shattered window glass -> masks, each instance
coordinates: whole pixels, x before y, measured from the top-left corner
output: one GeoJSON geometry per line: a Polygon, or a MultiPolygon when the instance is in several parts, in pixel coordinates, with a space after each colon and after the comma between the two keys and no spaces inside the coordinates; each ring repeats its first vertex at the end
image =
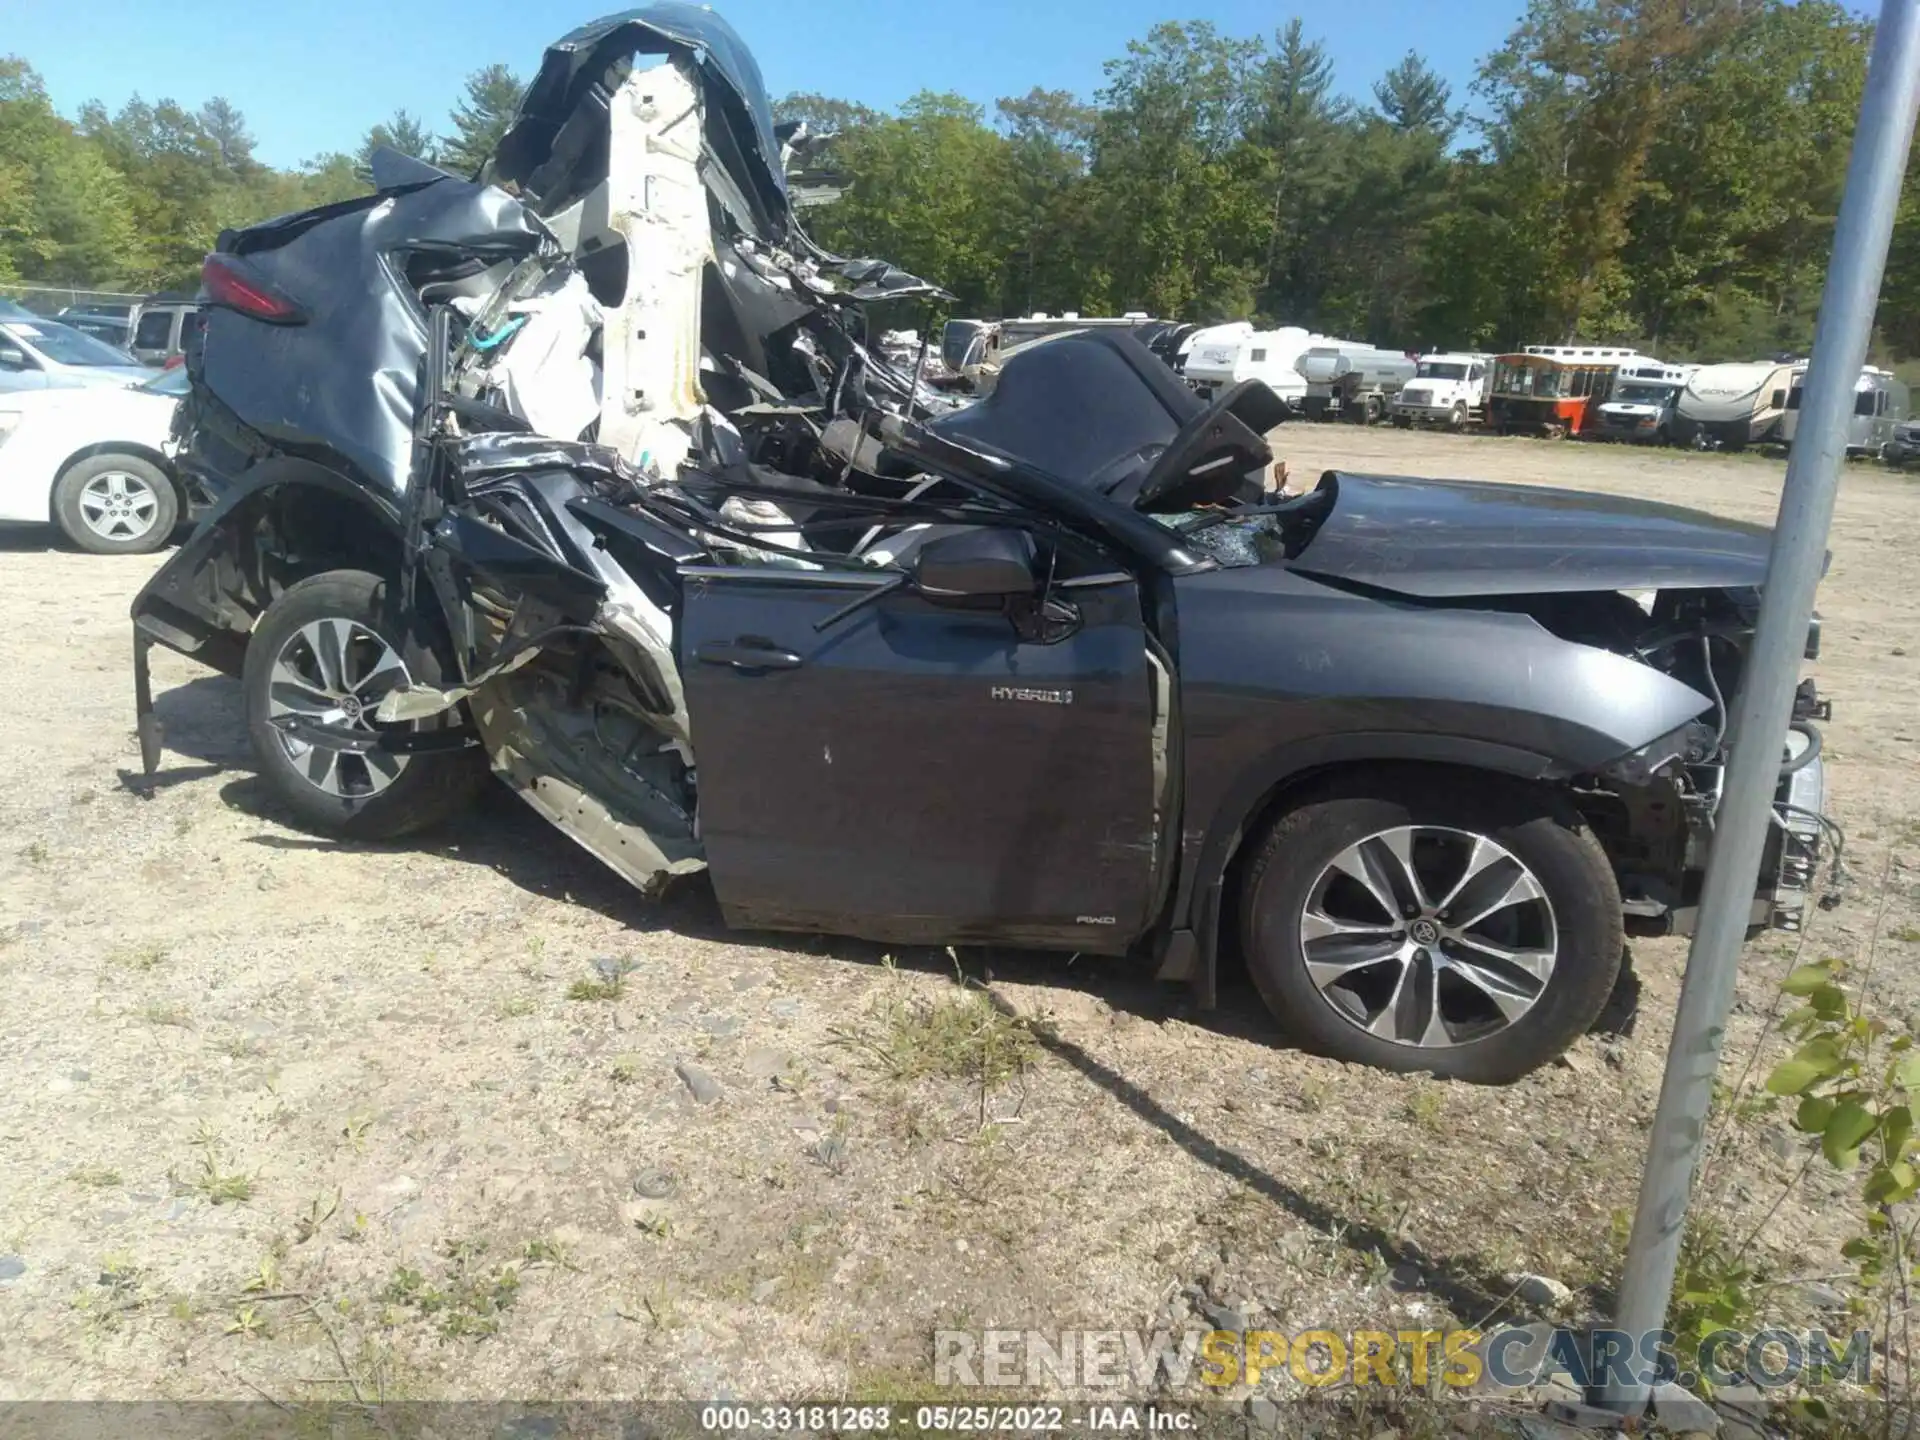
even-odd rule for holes
{"type": "Polygon", "coordinates": [[[1182,536],[1182,544],[1189,549],[1208,556],[1222,566],[1236,568],[1255,565],[1284,558],[1284,542],[1279,518],[1270,514],[1257,514],[1238,519],[1221,520],[1216,512],[1201,511],[1178,515],[1159,517],[1182,536]]]}

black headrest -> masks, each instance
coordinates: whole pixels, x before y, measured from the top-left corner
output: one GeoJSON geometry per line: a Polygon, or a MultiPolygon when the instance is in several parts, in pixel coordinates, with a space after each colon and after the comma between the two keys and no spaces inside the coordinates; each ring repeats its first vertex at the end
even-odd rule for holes
{"type": "Polygon", "coordinates": [[[1071,483],[1107,490],[1147,469],[1190,421],[1208,407],[1133,335],[1107,330],[1068,332],[1019,350],[1005,362],[993,392],[980,402],[930,422],[928,429],[957,441],[987,448],[1071,483]]]}

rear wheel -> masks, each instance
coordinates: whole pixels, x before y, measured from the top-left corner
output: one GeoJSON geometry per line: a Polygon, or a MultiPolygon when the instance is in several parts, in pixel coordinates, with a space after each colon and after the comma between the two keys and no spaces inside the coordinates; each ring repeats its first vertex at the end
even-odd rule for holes
{"type": "Polygon", "coordinates": [[[1510,1082],[1558,1055],[1600,1015],[1614,984],[1624,950],[1620,901],[1611,865],[1591,833],[1539,791],[1494,779],[1410,770],[1327,788],[1280,817],[1260,845],[1242,887],[1242,932],[1249,971],[1271,1011],[1303,1039],[1337,1059],[1486,1083],[1510,1082]]]}
{"type": "Polygon", "coordinates": [[[414,754],[336,749],[294,737],[273,722],[293,716],[330,726],[375,733],[374,712],[384,694],[407,683],[442,684],[447,672],[432,647],[392,612],[385,580],[366,572],[336,569],[290,586],[262,615],[250,639],[244,663],[243,688],[249,735],[264,780],[305,826],[362,839],[388,838],[419,830],[447,818],[471,799],[485,774],[482,752],[476,749],[414,754]]]}
{"type": "Polygon", "coordinates": [[[75,545],[94,554],[138,554],[152,552],[165,544],[180,520],[180,498],[170,478],[155,463],[134,454],[101,454],[76,462],[63,473],[54,488],[52,510],[58,526],[75,545]]]}

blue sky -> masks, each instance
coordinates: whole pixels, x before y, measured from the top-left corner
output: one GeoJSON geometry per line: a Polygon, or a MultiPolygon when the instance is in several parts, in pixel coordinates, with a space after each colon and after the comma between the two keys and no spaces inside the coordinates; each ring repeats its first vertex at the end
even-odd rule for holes
{"type": "MultiPolygon", "coordinates": [[[[529,75],[546,43],[584,21],[621,7],[618,0],[579,0],[559,5],[511,0],[340,0],[235,4],[230,0],[0,0],[0,53],[20,54],[43,75],[55,104],[66,114],[95,97],[114,109],[134,94],[195,105],[222,94],[244,111],[265,162],[288,166],[323,151],[352,149],[369,126],[403,106],[440,128],[468,72],[497,60],[529,75]]],[[[1160,19],[1204,18],[1236,36],[1271,32],[1296,13],[1328,48],[1341,90],[1363,99],[1373,81],[1411,47],[1464,91],[1479,58],[1499,45],[1524,9],[1524,0],[1394,0],[1301,7],[1242,0],[970,0],[721,0],[714,6],[735,25],[760,60],[770,91],[814,90],[888,109],[920,88],[952,89],[984,103],[1040,85],[1090,96],[1102,81],[1101,65],[1160,19]]]]}

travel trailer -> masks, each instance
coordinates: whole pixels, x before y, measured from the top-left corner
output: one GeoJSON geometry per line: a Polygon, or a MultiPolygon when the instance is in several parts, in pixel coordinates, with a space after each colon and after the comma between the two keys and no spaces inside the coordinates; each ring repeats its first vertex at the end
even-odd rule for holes
{"type": "Polygon", "coordinates": [[[1609,400],[1617,372],[1623,365],[1659,365],[1657,361],[1624,347],[1535,345],[1496,358],[1488,403],[1489,423],[1499,433],[1533,433],[1555,438],[1579,434],[1594,421],[1599,406],[1609,400]]]}
{"type": "Polygon", "coordinates": [[[1403,352],[1381,350],[1370,346],[1338,343],[1312,346],[1299,357],[1294,367],[1308,386],[1300,407],[1308,418],[1318,420],[1343,418],[1369,424],[1385,420],[1391,400],[1415,374],[1416,363],[1403,352]]]}
{"type": "Polygon", "coordinates": [[[1263,380],[1293,411],[1298,411],[1307,392],[1307,384],[1294,367],[1298,358],[1316,344],[1338,343],[1300,327],[1286,327],[1268,331],[1249,331],[1237,343],[1219,342],[1196,343],[1189,352],[1185,373],[1188,382],[1205,399],[1233,384],[1250,379],[1263,380]]]}
{"type": "Polygon", "coordinates": [[[1597,418],[1589,433],[1593,438],[1663,444],[1671,439],[1677,401],[1695,368],[1649,362],[1624,364],[1616,372],[1610,398],[1598,407],[1597,418]]]}
{"type": "MultiPolygon", "coordinates": [[[[1879,457],[1890,448],[1898,424],[1910,417],[1910,388],[1886,370],[1866,366],[1855,386],[1854,406],[1847,433],[1846,453],[1851,457],[1879,457]]],[[[1776,432],[1779,442],[1792,446],[1801,404],[1803,375],[1797,375],[1788,393],[1785,409],[1776,432]]]]}
{"type": "Polygon", "coordinates": [[[1238,321],[1196,329],[1184,338],[1177,352],[1175,368],[1183,375],[1189,375],[1191,365],[1198,363],[1203,371],[1216,371],[1222,374],[1230,373],[1239,345],[1254,332],[1250,321],[1238,321]]]}
{"type": "Polygon", "coordinates": [[[1492,356],[1467,353],[1435,353],[1418,358],[1415,375],[1392,399],[1390,411],[1394,424],[1404,429],[1417,424],[1441,425],[1457,430],[1482,421],[1493,364],[1492,356]]]}
{"type": "Polygon", "coordinates": [[[1702,448],[1722,448],[1736,450],[1775,439],[1790,393],[1805,370],[1805,361],[1763,361],[1706,365],[1695,370],[1678,397],[1672,431],[1674,442],[1702,448]]]}

